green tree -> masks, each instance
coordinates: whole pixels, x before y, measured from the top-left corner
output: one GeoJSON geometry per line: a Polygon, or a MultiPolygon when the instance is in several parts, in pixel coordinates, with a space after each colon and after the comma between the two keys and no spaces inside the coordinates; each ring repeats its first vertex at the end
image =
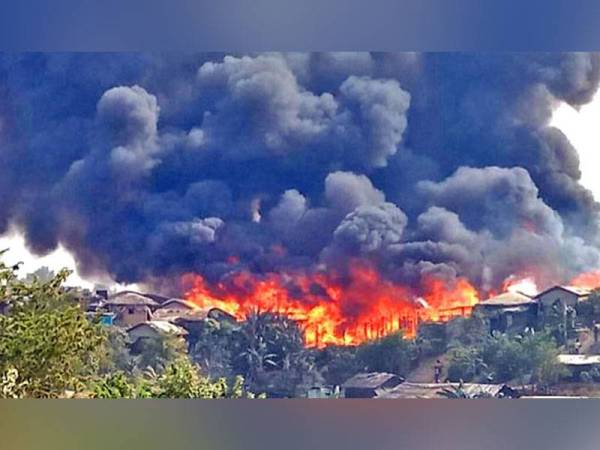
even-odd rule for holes
{"type": "Polygon", "coordinates": [[[489,336],[489,326],[486,319],[480,313],[476,312],[470,317],[456,317],[446,324],[448,347],[451,348],[457,346],[476,347],[480,346],[489,336]]]}
{"type": "Polygon", "coordinates": [[[441,389],[438,393],[439,396],[443,398],[454,399],[472,399],[491,398],[491,395],[487,393],[482,391],[476,392],[469,392],[465,390],[464,385],[461,380],[458,385],[452,386],[445,388],[441,389]]]}
{"type": "Polygon", "coordinates": [[[237,377],[230,384],[223,378],[212,380],[201,374],[199,367],[191,362],[187,356],[183,355],[167,365],[160,375],[151,369],[144,372],[142,376],[128,376],[123,372],[117,372],[111,373],[93,383],[91,395],[96,398],[114,399],[119,398],[167,398],[188,399],[201,398],[206,399],[229,398],[254,398],[254,394],[245,391],[243,378],[237,377]]]}
{"type": "Polygon", "coordinates": [[[136,367],[138,360],[131,353],[129,347],[129,338],[126,331],[122,328],[118,327],[105,327],[103,330],[106,336],[104,358],[100,360],[99,373],[104,374],[111,372],[132,372],[136,367]]]}
{"type": "Polygon", "coordinates": [[[475,347],[455,346],[450,353],[450,358],[448,366],[447,376],[449,380],[455,382],[462,381],[469,382],[480,376],[487,368],[481,356],[480,349],[475,347]]]}
{"type": "Polygon", "coordinates": [[[232,373],[233,355],[236,351],[239,353],[239,347],[235,343],[236,339],[240,336],[240,325],[236,323],[228,321],[220,321],[210,318],[204,320],[196,342],[192,352],[193,360],[200,365],[205,373],[212,377],[227,377],[232,373]]]}
{"type": "Polygon", "coordinates": [[[452,350],[448,370],[448,378],[452,381],[489,381],[500,382],[515,381],[524,382],[528,378],[533,382],[545,384],[551,384],[557,382],[565,373],[563,367],[558,363],[557,356],[559,352],[557,344],[550,333],[537,333],[529,332],[522,335],[512,336],[498,333],[486,339],[478,346],[457,346],[452,350]]]}
{"type": "Polygon", "coordinates": [[[364,367],[370,371],[393,373],[402,376],[406,376],[416,361],[417,350],[413,341],[404,339],[402,333],[398,332],[364,344],[358,347],[357,352],[357,358],[364,367]]]}
{"type": "Polygon", "coordinates": [[[169,365],[180,357],[180,355],[187,353],[185,341],[177,337],[166,335],[162,335],[152,338],[141,339],[133,345],[132,352],[134,356],[132,363],[133,367],[142,370],[148,368],[160,373],[169,365]]]}
{"type": "Polygon", "coordinates": [[[332,385],[340,385],[363,369],[361,361],[356,356],[357,351],[355,347],[334,346],[330,346],[317,351],[316,363],[326,382],[332,385]]]}
{"type": "Polygon", "coordinates": [[[531,362],[532,381],[545,385],[550,385],[555,383],[568,374],[568,370],[558,362],[559,349],[553,337],[548,333],[539,333],[535,334],[528,334],[523,338],[522,347],[525,358],[531,362]]]}
{"type": "Polygon", "coordinates": [[[60,289],[69,272],[62,271],[48,281],[34,280],[30,282],[24,282],[17,279],[15,268],[9,268],[0,262],[0,299],[7,303],[10,310],[8,314],[0,315],[0,376],[7,380],[17,374],[16,385],[20,386],[20,395],[31,397],[62,397],[66,390],[80,391],[84,389],[86,384],[95,374],[103,357],[105,336],[99,325],[88,320],[78,304],[60,289]]]}
{"type": "Polygon", "coordinates": [[[503,334],[495,334],[492,338],[486,340],[481,351],[481,358],[490,370],[489,378],[496,382],[505,382],[516,379],[522,380],[525,375],[531,373],[533,366],[533,362],[524,351],[522,338],[520,336],[514,337],[503,334]]]}
{"type": "Polygon", "coordinates": [[[242,375],[246,380],[251,390],[257,392],[266,392],[274,396],[294,397],[301,394],[312,385],[321,383],[322,379],[315,364],[313,352],[305,348],[303,333],[297,322],[281,315],[270,313],[250,314],[250,316],[241,324],[239,332],[235,335],[232,352],[232,366],[235,374],[242,375]]]}

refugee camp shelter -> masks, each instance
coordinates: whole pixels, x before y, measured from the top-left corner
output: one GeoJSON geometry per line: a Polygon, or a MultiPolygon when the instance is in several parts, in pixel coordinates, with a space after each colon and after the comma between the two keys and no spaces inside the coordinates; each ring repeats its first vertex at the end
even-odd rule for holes
{"type": "Polygon", "coordinates": [[[154,339],[166,336],[172,336],[184,338],[186,337],[188,333],[185,329],[181,327],[166,321],[153,320],[135,325],[127,330],[130,340],[133,344],[137,343],[140,339],[154,339]]]}
{"type": "Polygon", "coordinates": [[[376,396],[376,391],[385,388],[390,389],[398,385],[404,381],[403,378],[395,374],[380,372],[373,372],[369,373],[360,373],[352,377],[342,384],[343,394],[344,398],[372,398],[376,396]]]}
{"type": "Polygon", "coordinates": [[[339,386],[312,386],[307,390],[306,397],[310,399],[318,399],[337,398],[339,395],[339,386]]]}
{"type": "Polygon", "coordinates": [[[465,383],[461,385],[458,383],[418,383],[406,382],[400,384],[393,388],[389,389],[381,389],[377,390],[375,399],[433,399],[448,398],[441,394],[445,390],[459,389],[466,395],[466,398],[515,398],[519,397],[518,392],[514,389],[505,384],[487,384],[465,383]]]}
{"type": "Polygon", "coordinates": [[[131,291],[124,291],[111,297],[106,301],[105,306],[108,311],[115,314],[115,324],[126,327],[130,327],[147,321],[152,319],[152,311],[160,305],[152,298],[143,294],[131,291]]]}
{"type": "Polygon", "coordinates": [[[569,369],[572,380],[578,380],[582,372],[589,372],[593,369],[600,369],[600,355],[565,354],[561,354],[557,357],[559,363],[569,369]]]}
{"type": "Polygon", "coordinates": [[[179,311],[194,310],[200,309],[199,307],[193,303],[186,300],[176,298],[172,298],[167,300],[158,307],[157,310],[179,311]]]}
{"type": "Polygon", "coordinates": [[[520,292],[506,292],[482,301],[475,306],[475,311],[479,312],[483,317],[489,321],[491,331],[508,332],[520,332],[527,328],[535,328],[537,321],[537,310],[538,304],[534,299],[520,292]]]}
{"type": "Polygon", "coordinates": [[[591,290],[589,289],[579,287],[556,285],[538,294],[535,298],[539,304],[540,313],[548,309],[555,305],[559,305],[565,307],[574,307],[578,302],[586,300],[591,292],[591,290]]]}

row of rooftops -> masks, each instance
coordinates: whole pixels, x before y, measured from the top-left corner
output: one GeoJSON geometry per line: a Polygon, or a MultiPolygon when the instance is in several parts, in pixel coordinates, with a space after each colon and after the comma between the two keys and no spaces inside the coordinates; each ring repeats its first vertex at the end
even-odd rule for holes
{"type": "Polygon", "coordinates": [[[527,305],[536,303],[539,298],[554,290],[561,290],[573,294],[581,299],[587,298],[592,291],[591,289],[570,286],[556,285],[541,292],[534,296],[529,296],[520,292],[506,292],[479,302],[479,306],[491,306],[506,307],[527,305]]]}
{"type": "Polygon", "coordinates": [[[391,389],[377,389],[375,398],[380,399],[436,399],[443,398],[442,391],[451,389],[458,388],[468,397],[483,396],[491,398],[515,398],[519,397],[517,390],[512,388],[505,384],[458,383],[422,383],[404,382],[391,389]]]}
{"type": "Polygon", "coordinates": [[[90,309],[108,307],[128,307],[143,306],[153,311],[153,315],[157,315],[166,320],[170,317],[187,317],[191,320],[204,320],[211,312],[217,308],[201,308],[193,303],[183,299],[166,297],[155,294],[148,294],[131,291],[122,291],[105,299],[96,297],[96,301],[90,305],[90,309]]]}
{"type": "Polygon", "coordinates": [[[133,331],[142,327],[148,327],[160,334],[165,335],[184,337],[188,335],[188,331],[186,329],[171,322],[162,320],[152,320],[140,323],[129,328],[126,332],[130,333],[133,331]]]}
{"type": "MultiPolygon", "coordinates": [[[[201,310],[194,304],[182,299],[172,298],[165,297],[157,294],[143,293],[128,290],[120,292],[98,302],[102,305],[127,306],[136,306],[143,305],[148,307],[153,310],[166,309],[170,306],[179,307],[178,310],[185,309],[197,312],[201,310]]],[[[535,303],[538,298],[554,290],[562,290],[573,294],[580,298],[588,296],[592,290],[580,287],[561,285],[556,285],[534,296],[529,296],[520,292],[506,292],[482,301],[478,304],[489,306],[517,306],[535,303]]]]}
{"type": "MultiPolygon", "coordinates": [[[[227,313],[216,308],[201,308],[187,300],[176,298],[170,298],[156,294],[141,293],[136,291],[126,290],[110,296],[106,295],[102,296],[95,295],[93,301],[90,305],[91,309],[102,309],[114,307],[146,307],[151,313],[151,320],[144,322],[158,331],[184,334],[179,324],[187,322],[199,322],[216,314],[220,317],[231,317],[227,313]]],[[[534,296],[529,296],[520,292],[506,292],[479,302],[477,307],[508,308],[523,308],[536,303],[540,297],[554,290],[561,290],[572,294],[583,300],[590,294],[591,290],[579,287],[556,285],[534,296]]],[[[143,324],[135,324],[131,329],[143,324]]]]}
{"type": "Polygon", "coordinates": [[[413,399],[442,398],[441,391],[454,388],[460,388],[467,395],[483,395],[496,398],[505,397],[518,397],[517,391],[504,384],[454,383],[416,383],[407,381],[395,374],[383,372],[373,372],[369,373],[360,373],[355,375],[342,384],[342,388],[347,396],[352,396],[352,390],[370,391],[369,397],[381,399],[413,399]]]}
{"type": "MultiPolygon", "coordinates": [[[[90,296],[91,301],[88,306],[90,313],[104,310],[115,311],[125,308],[142,308],[147,309],[150,319],[133,325],[127,328],[128,333],[146,326],[161,334],[185,336],[189,333],[182,324],[193,322],[200,322],[210,317],[219,318],[235,319],[231,316],[218,308],[201,308],[191,302],[177,298],[170,298],[155,294],[149,294],[128,290],[109,296],[105,293],[90,296]]],[[[116,312],[112,312],[113,318],[116,312]]]]}

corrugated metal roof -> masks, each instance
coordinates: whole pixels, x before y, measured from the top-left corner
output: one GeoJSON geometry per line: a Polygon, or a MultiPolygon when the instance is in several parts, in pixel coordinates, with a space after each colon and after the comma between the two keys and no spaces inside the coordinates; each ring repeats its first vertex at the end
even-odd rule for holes
{"type": "Polygon", "coordinates": [[[574,294],[580,297],[584,297],[590,294],[592,290],[587,288],[571,286],[559,285],[555,285],[537,294],[535,298],[538,298],[543,295],[553,290],[557,289],[569,292],[574,294]]]}
{"type": "Polygon", "coordinates": [[[600,355],[592,355],[570,354],[562,354],[558,356],[558,360],[561,364],[577,366],[580,365],[591,365],[600,364],[600,355]]]}
{"type": "Polygon", "coordinates": [[[159,309],[170,309],[168,308],[174,309],[176,308],[181,309],[181,307],[186,308],[190,310],[194,310],[201,309],[197,305],[191,302],[181,299],[175,298],[171,298],[160,305],[159,309]]]}
{"type": "Polygon", "coordinates": [[[206,319],[211,309],[168,309],[158,308],[152,315],[154,319],[159,320],[168,321],[172,322],[178,319],[182,319],[192,321],[201,321],[206,319]]]}
{"type": "Polygon", "coordinates": [[[572,286],[560,286],[564,289],[574,293],[580,296],[584,296],[589,295],[592,291],[592,289],[582,287],[572,286]]]}
{"type": "MultiPolygon", "coordinates": [[[[383,389],[377,390],[376,398],[391,399],[412,398],[412,399],[445,398],[439,394],[444,389],[458,388],[461,384],[457,383],[419,383],[405,382],[391,389],[383,389]]],[[[486,396],[497,397],[506,386],[503,384],[486,384],[464,383],[461,388],[468,396],[472,396],[485,394],[486,396]]]]}
{"type": "Polygon", "coordinates": [[[159,304],[151,298],[143,294],[131,291],[126,291],[115,294],[107,300],[106,304],[113,305],[137,305],[156,306],[159,304]]]}
{"type": "Polygon", "coordinates": [[[381,372],[373,372],[369,373],[361,373],[354,376],[349,379],[343,383],[342,388],[356,388],[375,389],[380,387],[387,382],[394,378],[402,379],[399,376],[394,374],[381,372]]]}
{"type": "Polygon", "coordinates": [[[153,320],[138,324],[130,328],[127,332],[130,332],[135,329],[145,326],[151,327],[151,328],[160,333],[176,335],[182,336],[188,334],[187,330],[170,322],[161,320],[153,320]]]}
{"type": "Polygon", "coordinates": [[[505,292],[505,293],[492,297],[481,302],[475,306],[513,306],[526,305],[536,303],[532,298],[524,294],[517,292],[505,292]]]}

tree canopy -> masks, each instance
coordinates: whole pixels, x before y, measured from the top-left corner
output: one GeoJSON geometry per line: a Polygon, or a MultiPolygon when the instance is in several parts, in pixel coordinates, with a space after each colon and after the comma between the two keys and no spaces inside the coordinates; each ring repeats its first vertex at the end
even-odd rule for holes
{"type": "Polygon", "coordinates": [[[243,378],[235,376],[229,384],[224,378],[213,380],[202,374],[198,366],[193,363],[180,345],[168,339],[158,339],[147,344],[137,356],[129,352],[125,336],[122,331],[100,325],[98,321],[87,316],[78,303],[62,286],[69,272],[62,271],[48,279],[30,277],[21,282],[16,275],[17,267],[8,267],[0,261],[0,299],[8,313],[0,315],[0,396],[6,398],[60,398],[72,393],[76,395],[103,398],[221,398],[254,397],[245,390],[243,378]]]}

